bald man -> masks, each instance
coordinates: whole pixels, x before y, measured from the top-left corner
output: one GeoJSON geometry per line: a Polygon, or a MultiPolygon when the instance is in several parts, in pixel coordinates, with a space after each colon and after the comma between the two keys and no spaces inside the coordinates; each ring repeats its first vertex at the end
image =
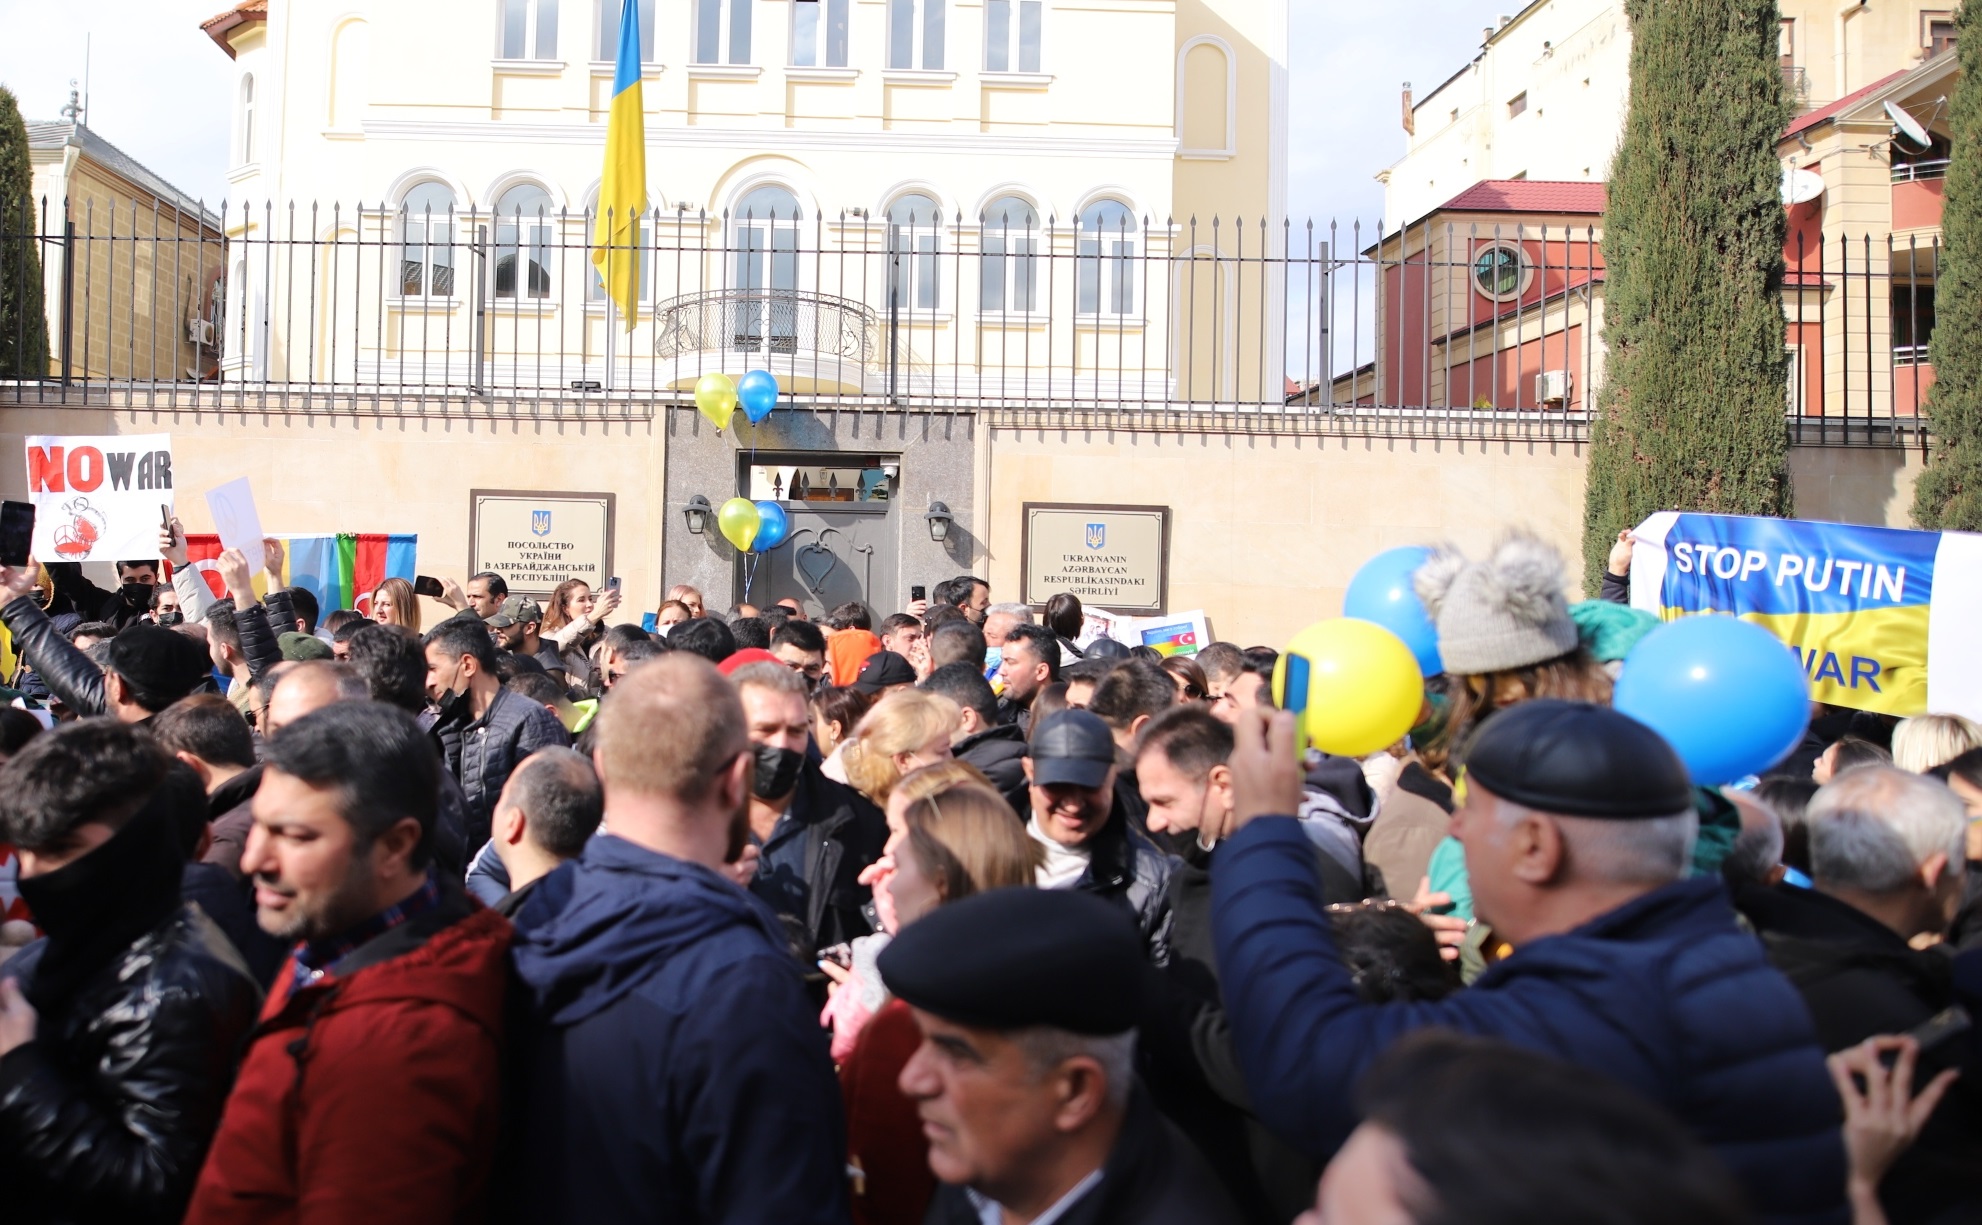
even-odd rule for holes
{"type": "Polygon", "coordinates": [[[348,666],[330,661],[309,661],[290,664],[281,671],[269,699],[266,714],[266,734],[272,736],[285,726],[312,712],[340,701],[366,700],[368,693],[362,678],[348,666]]]}

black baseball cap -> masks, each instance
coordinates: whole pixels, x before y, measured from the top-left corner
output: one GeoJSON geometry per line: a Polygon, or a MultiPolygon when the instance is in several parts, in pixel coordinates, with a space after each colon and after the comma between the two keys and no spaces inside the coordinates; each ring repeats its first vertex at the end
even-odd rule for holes
{"type": "Polygon", "coordinates": [[[1101,787],[1117,761],[1117,748],[1107,724],[1098,716],[1081,709],[1067,709],[1050,715],[1032,730],[1028,753],[1034,763],[1032,782],[1038,785],[1069,784],[1089,788],[1101,787]]]}
{"type": "Polygon", "coordinates": [[[863,693],[876,694],[894,686],[915,684],[918,679],[913,668],[902,655],[890,651],[878,651],[864,662],[852,687],[863,693]]]}

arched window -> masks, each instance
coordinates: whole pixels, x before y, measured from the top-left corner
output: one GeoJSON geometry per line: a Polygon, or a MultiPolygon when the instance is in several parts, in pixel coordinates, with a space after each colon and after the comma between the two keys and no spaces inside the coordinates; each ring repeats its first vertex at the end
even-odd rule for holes
{"type": "Polygon", "coordinates": [[[1101,200],[1090,205],[1077,217],[1076,287],[1078,312],[1088,314],[1125,315],[1133,313],[1133,261],[1135,253],[1136,219],[1126,206],[1114,200],[1101,200]]]}
{"type": "Polygon", "coordinates": [[[985,311],[1031,312],[1036,309],[1037,295],[1038,213],[1028,201],[1016,196],[1006,196],[992,202],[981,214],[981,281],[980,308],[985,311]]]}
{"type": "Polygon", "coordinates": [[[558,13],[559,0],[501,0],[499,56],[504,59],[521,60],[526,59],[553,60],[557,58],[558,13]]]}
{"type": "Polygon", "coordinates": [[[985,70],[992,72],[1012,72],[1037,73],[1041,71],[1041,35],[1043,0],[985,0],[985,70]]]}
{"type": "Polygon", "coordinates": [[[1228,44],[1215,36],[1202,35],[1187,42],[1180,51],[1177,64],[1175,132],[1180,144],[1179,155],[1188,158],[1225,158],[1236,154],[1236,63],[1228,44]]]}
{"type": "Polygon", "coordinates": [[[942,220],[939,206],[927,195],[915,193],[899,197],[887,210],[890,274],[889,283],[898,305],[932,310],[938,305],[940,284],[938,255],[942,220]]]}
{"type": "Polygon", "coordinates": [[[496,204],[495,245],[496,254],[495,293],[496,298],[549,298],[551,289],[550,256],[553,206],[547,191],[531,182],[514,185],[502,194],[496,204]],[[525,271],[519,279],[519,268],[525,271]]]}
{"type": "Polygon", "coordinates": [[[791,190],[769,183],[755,188],[738,201],[731,222],[734,255],[733,284],[737,296],[731,345],[739,351],[756,352],[768,348],[774,353],[796,352],[797,323],[794,293],[798,286],[798,241],[802,210],[791,190]]]}
{"type": "Polygon", "coordinates": [[[892,70],[942,70],[944,66],[946,0],[888,0],[888,30],[887,67],[892,70]]]}
{"type": "Polygon", "coordinates": [[[366,102],[369,72],[369,24],[360,18],[342,23],[333,34],[331,50],[330,87],[326,117],[329,128],[339,131],[353,131],[358,128],[366,102]]]}
{"type": "Polygon", "coordinates": [[[238,164],[246,165],[255,160],[255,95],[256,83],[253,74],[247,74],[242,77],[240,88],[240,136],[238,164]]]}
{"type": "Polygon", "coordinates": [[[404,296],[451,296],[454,288],[454,255],[452,242],[454,198],[452,191],[442,183],[428,180],[413,187],[401,202],[398,219],[401,239],[400,293],[404,296]]]}

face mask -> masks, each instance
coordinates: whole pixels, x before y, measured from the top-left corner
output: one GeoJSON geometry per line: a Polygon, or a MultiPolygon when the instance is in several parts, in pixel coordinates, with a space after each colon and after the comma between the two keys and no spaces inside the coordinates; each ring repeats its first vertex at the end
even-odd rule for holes
{"type": "Polygon", "coordinates": [[[984,659],[985,668],[987,676],[1000,668],[1002,661],[1002,647],[987,647],[984,659]]]}
{"type": "Polygon", "coordinates": [[[464,689],[459,691],[450,691],[442,695],[437,704],[439,719],[444,722],[457,714],[467,709],[468,691],[464,689]]]}
{"type": "Polygon", "coordinates": [[[184,619],[183,613],[177,610],[161,611],[155,614],[155,623],[162,626],[175,626],[183,623],[184,619]]]}
{"type": "Polygon", "coordinates": [[[752,780],[752,792],[758,799],[773,800],[788,796],[794,791],[806,759],[803,753],[778,746],[754,745],[754,766],[752,780]]]}
{"type": "Polygon", "coordinates": [[[154,588],[153,584],[126,582],[120,586],[121,599],[128,605],[139,608],[148,607],[152,598],[154,588]]]}

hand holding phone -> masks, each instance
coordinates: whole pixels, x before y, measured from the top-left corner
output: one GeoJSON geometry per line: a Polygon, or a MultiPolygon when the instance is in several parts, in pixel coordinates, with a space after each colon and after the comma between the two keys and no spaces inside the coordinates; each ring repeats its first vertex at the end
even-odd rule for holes
{"type": "Polygon", "coordinates": [[[32,503],[11,501],[0,502],[0,566],[25,567],[31,554],[36,512],[32,503]]]}
{"type": "Polygon", "coordinates": [[[439,599],[443,596],[444,588],[438,579],[430,576],[421,575],[416,577],[413,586],[413,590],[416,595],[439,599]]]}

